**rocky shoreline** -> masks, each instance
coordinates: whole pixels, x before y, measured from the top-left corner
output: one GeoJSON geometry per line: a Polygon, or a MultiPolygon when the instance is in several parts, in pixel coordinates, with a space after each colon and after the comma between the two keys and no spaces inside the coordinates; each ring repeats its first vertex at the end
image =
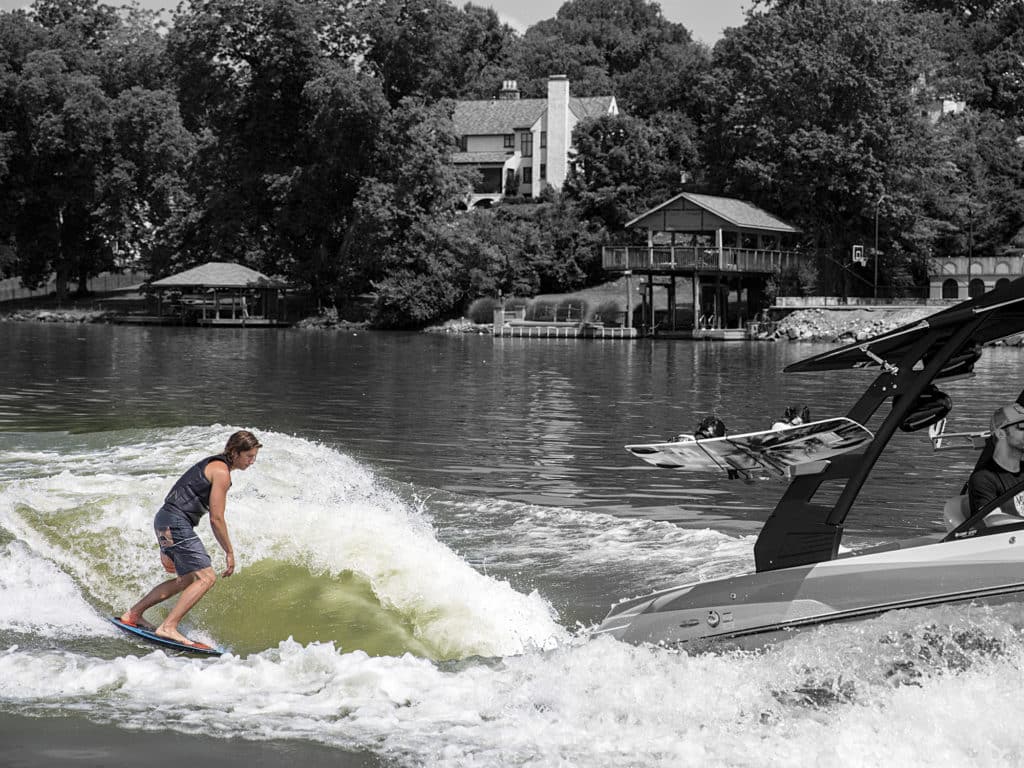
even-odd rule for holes
{"type": "Polygon", "coordinates": [[[103,323],[112,322],[117,313],[101,310],[60,309],[25,309],[7,313],[0,313],[0,321],[13,322],[79,323],[103,323]]]}

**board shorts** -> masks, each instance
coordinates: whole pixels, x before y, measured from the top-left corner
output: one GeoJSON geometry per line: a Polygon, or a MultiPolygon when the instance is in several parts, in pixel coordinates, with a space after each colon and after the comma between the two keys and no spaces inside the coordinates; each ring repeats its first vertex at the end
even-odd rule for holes
{"type": "Polygon", "coordinates": [[[184,515],[161,508],[154,518],[154,528],[161,552],[172,560],[177,575],[181,576],[212,566],[212,561],[203,543],[196,533],[190,522],[184,515]]]}

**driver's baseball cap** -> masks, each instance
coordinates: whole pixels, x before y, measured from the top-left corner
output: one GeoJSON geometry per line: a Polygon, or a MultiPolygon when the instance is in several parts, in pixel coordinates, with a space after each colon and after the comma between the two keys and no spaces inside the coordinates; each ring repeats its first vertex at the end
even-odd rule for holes
{"type": "Polygon", "coordinates": [[[991,427],[993,430],[997,428],[1004,428],[1019,423],[1024,422],[1024,406],[1016,402],[1009,405],[1004,406],[995,411],[991,420],[991,427]]]}

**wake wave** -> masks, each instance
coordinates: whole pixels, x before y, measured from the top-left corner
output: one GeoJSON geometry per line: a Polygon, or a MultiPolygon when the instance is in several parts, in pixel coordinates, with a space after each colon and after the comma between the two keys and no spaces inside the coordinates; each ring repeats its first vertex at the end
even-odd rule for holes
{"type": "MultiPolygon", "coordinates": [[[[541,595],[517,593],[507,582],[481,575],[437,539],[425,515],[380,485],[370,472],[345,455],[310,441],[275,433],[259,433],[265,447],[252,470],[234,473],[228,504],[228,522],[239,566],[233,579],[222,579],[190,618],[215,640],[232,647],[255,651],[293,635],[267,610],[274,608],[305,616],[318,640],[338,640],[320,618],[332,611],[330,598],[339,597],[357,611],[344,638],[347,648],[364,647],[358,627],[368,625],[370,635],[390,637],[382,649],[369,637],[370,650],[393,652],[409,651],[438,659],[506,655],[558,645],[569,637],[541,595]],[[247,617],[250,636],[235,634],[231,620],[247,617]]],[[[232,428],[217,426],[151,434],[127,443],[58,451],[16,451],[17,466],[36,470],[0,486],[0,525],[15,542],[5,555],[12,573],[24,569],[18,562],[39,557],[37,568],[64,575],[51,581],[41,576],[16,589],[8,611],[0,615],[0,628],[16,626],[11,616],[27,614],[43,589],[47,600],[63,601],[62,589],[101,613],[119,612],[165,576],[158,564],[151,519],[173,481],[191,462],[217,451],[232,428]]],[[[206,521],[198,529],[218,568],[223,561],[206,521]]],[[[96,628],[83,613],[68,626],[96,628]]],[[[0,477],[11,478],[11,466],[0,477]]]]}

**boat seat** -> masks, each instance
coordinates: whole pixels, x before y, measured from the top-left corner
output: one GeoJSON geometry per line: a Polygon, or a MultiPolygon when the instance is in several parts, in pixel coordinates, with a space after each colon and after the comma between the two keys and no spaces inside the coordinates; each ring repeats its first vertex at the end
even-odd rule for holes
{"type": "Polygon", "coordinates": [[[947,531],[951,531],[961,524],[969,517],[970,511],[969,497],[965,494],[960,494],[947,500],[944,506],[943,513],[946,524],[947,531]]]}

